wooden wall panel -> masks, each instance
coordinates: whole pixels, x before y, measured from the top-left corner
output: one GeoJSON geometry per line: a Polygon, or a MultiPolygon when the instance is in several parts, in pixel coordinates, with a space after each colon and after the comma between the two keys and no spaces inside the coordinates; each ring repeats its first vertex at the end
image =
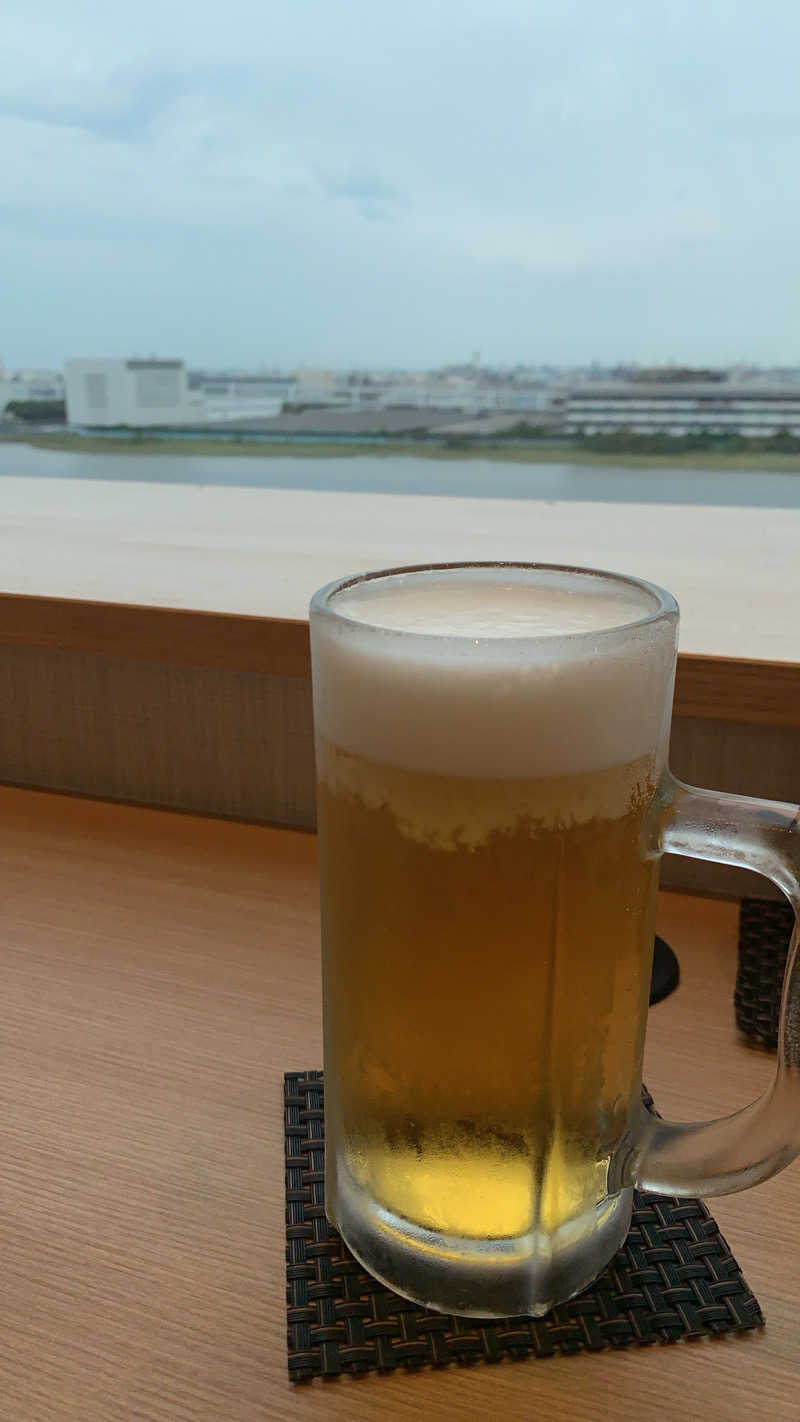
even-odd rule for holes
{"type": "MultiPolygon", "coordinates": [[[[0,781],[252,821],[314,828],[313,750],[310,681],[294,667],[290,674],[163,661],[16,645],[0,645],[0,781]]],[[[670,760],[676,775],[698,785],[794,801],[800,798],[800,732],[791,727],[676,715],[670,760]]],[[[707,892],[772,894],[764,881],[741,872],[669,856],[663,864],[664,885],[707,892]]]]}
{"type": "Polygon", "coordinates": [[[302,678],[121,659],[88,654],[0,647],[0,779],[7,783],[81,793],[111,799],[302,827],[313,825],[314,803],[310,683],[302,678]]]}
{"type": "MultiPolygon", "coordinates": [[[[681,717],[675,717],[669,760],[674,774],[689,783],[706,788],[793,802],[800,800],[800,731],[793,728],[681,717]]],[[[662,885],[701,892],[779,898],[781,893],[760,876],[724,866],[667,855],[662,865],[662,885]]]]}
{"type": "MultiPolygon", "coordinates": [[[[160,606],[145,606],[0,592],[0,645],[102,655],[109,657],[307,678],[310,673],[309,631],[307,621],[160,606]]],[[[683,653],[679,654],[675,698],[676,715],[800,728],[800,662],[760,661],[751,659],[683,653]]]]}

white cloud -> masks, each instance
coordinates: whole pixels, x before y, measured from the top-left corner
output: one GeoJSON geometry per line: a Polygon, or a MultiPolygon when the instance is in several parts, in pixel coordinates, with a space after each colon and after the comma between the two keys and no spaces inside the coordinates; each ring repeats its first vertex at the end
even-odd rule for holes
{"type": "Polygon", "coordinates": [[[391,8],[365,0],[328,1],[196,0],[190,10],[154,0],[38,4],[35,19],[21,0],[6,0],[0,102],[0,149],[5,155],[0,201],[0,261],[19,295],[4,312],[6,360],[45,360],[80,346],[82,329],[109,346],[143,345],[145,329],[161,330],[191,359],[249,359],[268,342],[273,359],[332,359],[332,353],[423,363],[444,357],[474,325],[473,342],[510,359],[526,356],[518,312],[547,310],[561,344],[569,332],[572,356],[632,354],[661,337],[686,358],[740,355],[798,357],[793,250],[800,238],[800,106],[794,74],[800,15],[790,0],[736,15],[724,0],[678,0],[658,11],[624,0],[600,8],[585,0],[420,0],[391,8]],[[728,309],[719,317],[719,281],[729,282],[728,309]],[[714,307],[711,338],[703,312],[714,307]]]}

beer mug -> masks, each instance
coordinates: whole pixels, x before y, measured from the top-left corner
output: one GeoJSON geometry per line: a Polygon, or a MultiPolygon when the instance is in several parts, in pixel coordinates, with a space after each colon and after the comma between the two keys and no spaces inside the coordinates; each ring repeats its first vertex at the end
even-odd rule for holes
{"type": "Polygon", "coordinates": [[[736,1191],[775,1174],[800,1151],[800,976],[792,953],[786,973],[777,1074],[765,1096],[734,1115],[697,1125],[664,1122],[645,1110],[640,1092],[660,854],[666,851],[757,869],[798,903],[800,858],[797,808],[690,788],[670,775],[667,758],[678,624],[678,607],[670,594],[635,578],[566,567],[481,562],[404,568],[348,578],[320,590],[310,604],[323,936],[326,1213],[365,1268],[397,1292],[431,1308],[469,1316],[539,1315],[591,1283],[622,1244],[630,1224],[633,1186],[682,1196],[736,1191]]]}

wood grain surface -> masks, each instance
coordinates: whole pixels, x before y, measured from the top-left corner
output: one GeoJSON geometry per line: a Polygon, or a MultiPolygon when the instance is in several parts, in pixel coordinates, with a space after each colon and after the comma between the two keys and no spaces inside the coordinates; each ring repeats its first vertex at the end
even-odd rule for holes
{"type": "Polygon", "coordinates": [[[310,676],[309,622],[244,614],[42,596],[0,593],[0,646],[23,647],[124,658],[130,660],[258,672],[286,676],[310,676]]]}
{"type": "MultiPolygon", "coordinates": [[[[4,913],[0,1050],[3,1144],[0,1160],[0,1419],[7,1422],[285,1422],[291,1419],[440,1419],[463,1422],[497,1416],[603,1422],[609,1419],[797,1419],[800,1393],[800,1169],[795,1165],[762,1188],[712,1204],[768,1320],[762,1335],[618,1353],[292,1387],[285,1373],[281,1072],[321,1063],[318,923],[313,836],[7,789],[0,791],[4,913]]],[[[663,895],[659,925],[680,954],[681,990],[650,1014],[646,1076],[663,1112],[688,1119],[731,1109],[751,1098],[769,1078],[772,1061],[736,1042],[732,1006],[737,910],[731,903],[663,895]]]]}
{"type": "MultiPolygon", "coordinates": [[[[0,592],[0,647],[37,650],[241,672],[254,672],[286,677],[311,677],[308,620],[166,606],[130,605],[117,602],[0,592]]],[[[800,643],[793,644],[797,661],[759,660],[721,655],[684,652],[679,655],[674,708],[674,715],[770,726],[800,727],[800,643]]]]}

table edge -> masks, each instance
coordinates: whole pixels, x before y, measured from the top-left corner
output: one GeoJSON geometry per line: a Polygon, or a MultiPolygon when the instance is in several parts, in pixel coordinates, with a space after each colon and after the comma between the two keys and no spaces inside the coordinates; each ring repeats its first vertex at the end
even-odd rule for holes
{"type": "MultiPolygon", "coordinates": [[[[309,622],[271,616],[14,593],[0,593],[0,646],[56,651],[297,678],[310,677],[309,622]]],[[[676,716],[770,726],[800,727],[800,663],[679,653],[674,708],[676,716]]]]}

